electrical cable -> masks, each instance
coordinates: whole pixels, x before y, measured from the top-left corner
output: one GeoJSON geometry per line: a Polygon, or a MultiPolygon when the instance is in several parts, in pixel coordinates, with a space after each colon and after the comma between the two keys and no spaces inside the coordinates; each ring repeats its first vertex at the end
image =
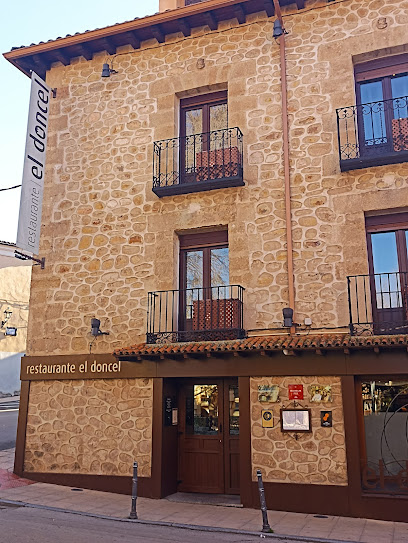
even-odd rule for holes
{"type": "Polygon", "coordinates": [[[10,187],[4,188],[0,188],[0,192],[3,191],[11,190],[14,189],[18,188],[22,186],[20,183],[19,185],[17,185],[10,187]]]}

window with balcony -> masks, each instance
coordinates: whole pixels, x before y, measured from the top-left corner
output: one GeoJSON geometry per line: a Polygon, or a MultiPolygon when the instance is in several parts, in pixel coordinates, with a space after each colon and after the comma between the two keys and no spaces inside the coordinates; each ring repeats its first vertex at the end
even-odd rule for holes
{"type": "Polygon", "coordinates": [[[239,128],[228,128],[228,113],[227,90],[214,93],[192,97],[181,100],[180,105],[180,137],[154,143],[154,167],[153,192],[160,197],[168,195],[188,193],[243,185],[242,156],[242,134],[239,128]]]}
{"type": "Polygon", "coordinates": [[[341,169],[344,171],[372,166],[403,162],[408,161],[408,55],[404,54],[395,57],[380,59],[367,63],[355,66],[356,93],[357,105],[343,108],[337,109],[341,169]]]}
{"type": "Polygon", "coordinates": [[[393,334],[408,333],[408,213],[397,213],[390,215],[367,217],[366,222],[369,274],[349,277],[349,292],[351,327],[352,333],[393,334]]]}
{"type": "Polygon", "coordinates": [[[239,285],[231,285],[229,278],[229,251],[227,230],[215,232],[180,236],[180,289],[176,290],[149,293],[147,343],[181,341],[224,340],[244,337],[243,322],[243,288],[239,285]]]}

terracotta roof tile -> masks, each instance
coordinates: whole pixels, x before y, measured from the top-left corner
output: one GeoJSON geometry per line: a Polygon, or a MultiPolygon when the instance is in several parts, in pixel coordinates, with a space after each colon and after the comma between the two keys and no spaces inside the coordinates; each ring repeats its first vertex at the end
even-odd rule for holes
{"type": "Polygon", "coordinates": [[[318,349],[331,350],[340,350],[346,348],[368,348],[379,347],[408,346],[408,335],[368,336],[351,336],[347,334],[322,334],[314,335],[290,336],[286,335],[272,336],[257,336],[240,340],[208,342],[195,342],[160,344],[150,344],[142,343],[118,349],[113,353],[117,357],[125,357],[140,356],[144,357],[177,354],[202,354],[214,352],[241,351],[251,351],[255,352],[277,350],[314,350],[318,349]]]}

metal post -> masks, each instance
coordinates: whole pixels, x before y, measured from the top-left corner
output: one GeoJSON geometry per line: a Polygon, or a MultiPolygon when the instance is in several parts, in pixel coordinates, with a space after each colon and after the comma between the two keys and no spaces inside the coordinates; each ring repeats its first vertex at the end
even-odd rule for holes
{"type": "Polygon", "coordinates": [[[129,517],[129,519],[138,519],[136,508],[137,494],[137,490],[138,474],[137,476],[138,463],[134,461],[133,468],[132,489],[132,496],[131,511],[129,517]]]}
{"type": "Polygon", "coordinates": [[[263,483],[261,470],[257,468],[258,488],[259,492],[263,523],[262,530],[263,533],[270,533],[274,531],[270,527],[268,520],[267,510],[264,487],[263,483]]]}

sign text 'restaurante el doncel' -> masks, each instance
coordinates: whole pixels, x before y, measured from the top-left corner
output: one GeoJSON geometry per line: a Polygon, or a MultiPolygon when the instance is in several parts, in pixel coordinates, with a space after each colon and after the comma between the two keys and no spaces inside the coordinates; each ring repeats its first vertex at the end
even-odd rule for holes
{"type": "Polygon", "coordinates": [[[103,373],[120,373],[121,369],[121,362],[98,363],[95,359],[93,362],[87,361],[80,363],[50,364],[41,363],[32,365],[27,365],[26,369],[27,375],[48,375],[52,374],[69,375],[78,373],[92,373],[96,374],[103,373]]]}

